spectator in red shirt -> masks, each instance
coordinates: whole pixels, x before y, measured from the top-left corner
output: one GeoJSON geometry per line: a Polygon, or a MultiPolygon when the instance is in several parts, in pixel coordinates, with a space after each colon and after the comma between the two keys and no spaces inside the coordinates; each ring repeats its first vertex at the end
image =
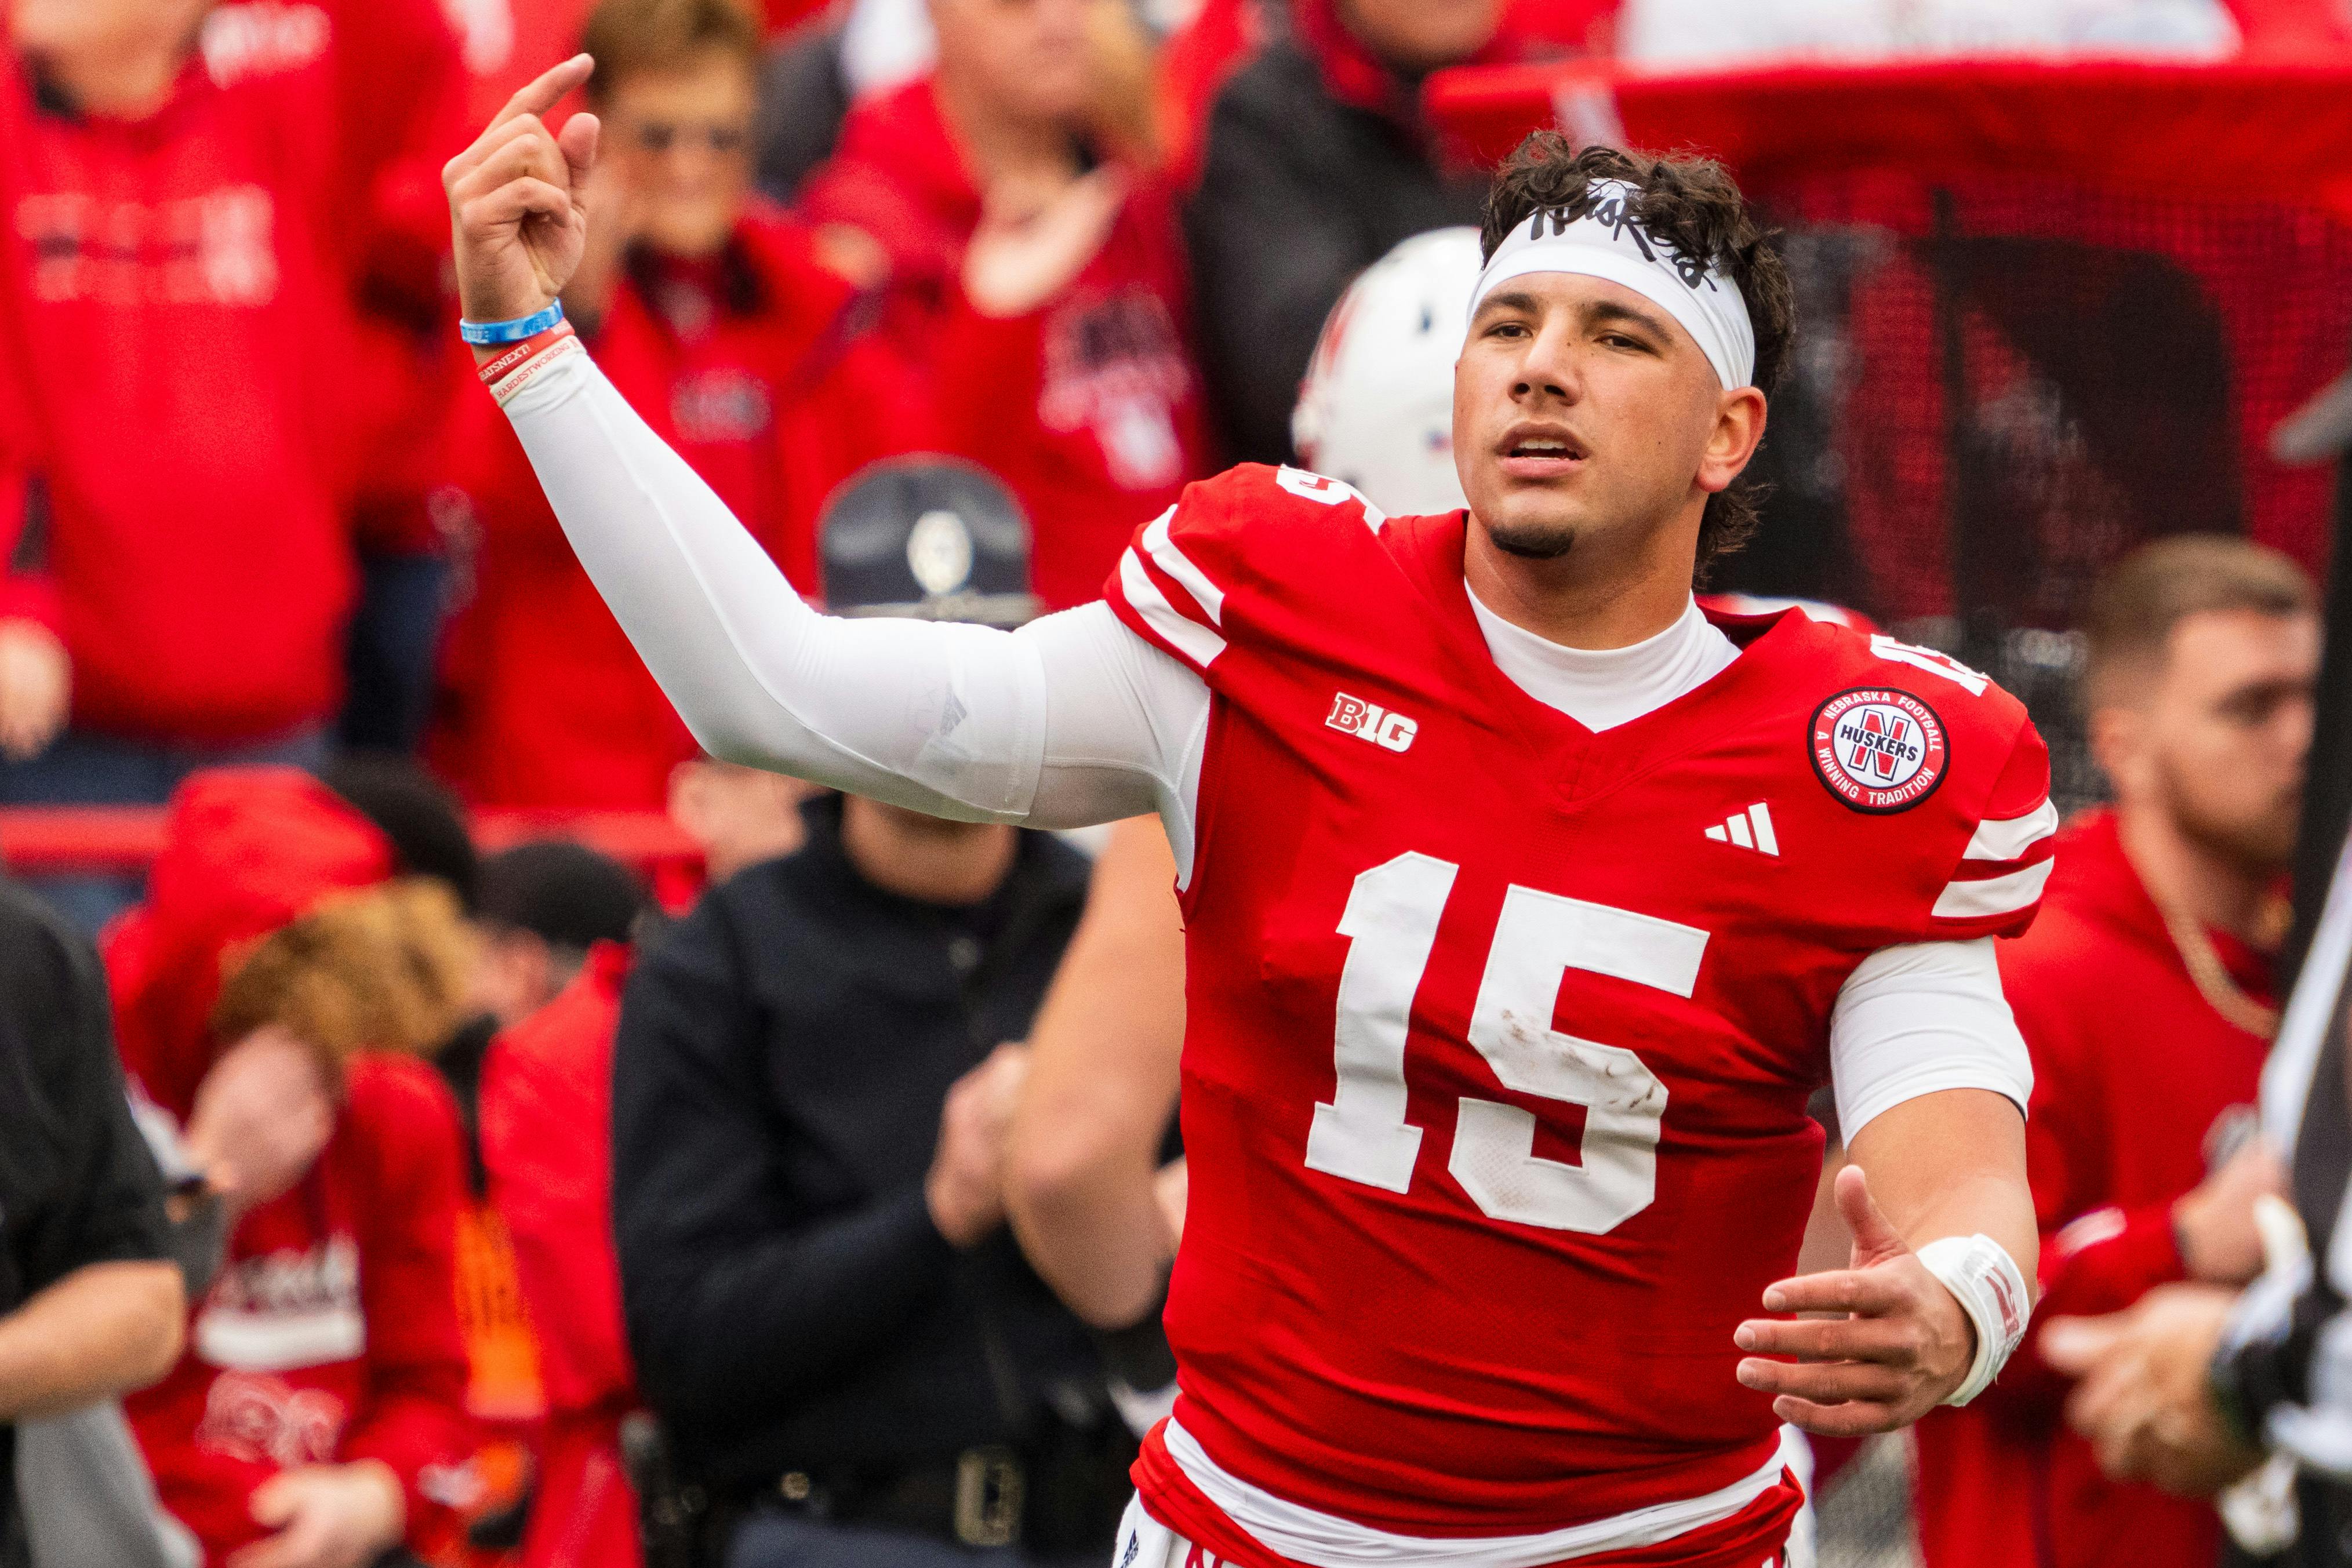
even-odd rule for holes
{"type": "Polygon", "coordinates": [[[600,943],[557,998],[499,1037],[487,1063],[481,1094],[481,1140],[492,1199],[511,1238],[519,1282],[533,1323],[547,1406],[535,1497],[522,1555],[523,1568],[568,1568],[572,1563],[633,1568],[640,1562],[635,1500],[622,1463],[619,1424],[638,1404],[622,1317],[611,1218],[611,1071],[628,948],[600,943]],[[555,1128],[580,1129],[579,1136],[550,1136],[555,1128]]]}
{"type": "MultiPolygon", "coordinates": [[[[2252,1200],[2281,1182],[2274,1159],[2257,1144],[2231,1154],[2275,1024],[2268,962],[2286,915],[2279,883],[2289,864],[2313,721],[2320,629],[2310,583],[2285,557],[2239,539],[2191,534],[2147,546],[2122,562],[2098,590],[2090,621],[2087,695],[2093,750],[2116,789],[2116,805],[2080,816],[2062,835],[2040,920],[2000,954],[2004,988],[2032,1054],[2036,1079],[2027,1127],[2029,1166],[2044,1239],[2038,1320],[2118,1311],[2155,1286],[2185,1279],[2238,1285],[2262,1267],[2252,1200]]],[[[1919,1534],[1927,1568],[2210,1568],[2221,1544],[2211,1505],[2103,1479],[2089,1447],[2060,1419],[2067,1385],[2042,1358],[2032,1332],[1999,1384],[1966,1409],[1935,1412],[1917,1427],[1919,1534]]]]}
{"type": "MultiPolygon", "coordinates": [[[[715,489],[796,583],[814,585],[813,518],[831,487],[902,434],[903,378],[875,341],[858,337],[857,288],[821,262],[804,228],[751,197],[750,139],[761,41],[755,18],[730,0],[606,0],[591,21],[584,46],[598,60],[590,97],[605,127],[589,256],[564,301],[613,382],[715,489]]],[[[463,408],[457,462],[480,531],[473,594],[446,649],[439,762],[474,800],[507,806],[659,809],[673,768],[698,750],[574,559],[505,419],[479,394],[463,408]]]]}
{"type": "Polygon", "coordinates": [[[1201,383],[1191,355],[1191,312],[1181,248],[1167,189],[1120,153],[1099,85],[1109,76],[1089,35],[1089,0],[932,0],[939,60],[932,75],[852,109],[835,157],[809,178],[801,200],[811,219],[864,229],[889,256],[889,329],[933,391],[943,447],[992,467],[1015,493],[1033,525],[1034,590],[1050,610],[1093,600],[1135,524],[1169,506],[1210,461],[1201,383]]]}
{"type": "MultiPolygon", "coordinates": [[[[13,0],[9,52],[0,63],[0,379],[16,384],[19,407],[0,419],[0,801],[161,802],[188,771],[222,761],[318,761],[341,690],[341,638],[352,588],[349,519],[368,452],[359,384],[352,264],[362,255],[436,292],[437,242],[384,240],[431,183],[429,170],[360,152],[331,129],[362,91],[357,57],[419,16],[420,59],[448,37],[427,0],[373,4],[347,48],[318,7],[210,7],[202,0],[13,0]]],[[[77,918],[94,925],[126,895],[89,886],[64,892],[77,918]]],[[[411,71],[404,101],[429,99],[431,83],[411,71]]]]}
{"type": "Polygon", "coordinates": [[[422,878],[376,886],[394,862],[385,837],[321,786],[295,772],[200,775],[174,801],[151,900],[115,931],[108,951],[127,1065],[150,1095],[185,1127],[187,1146],[228,1209],[226,1260],[193,1316],[189,1349],[165,1381],[125,1404],[165,1506],[194,1532],[215,1563],[261,1541],[284,1568],[366,1563],[403,1542],[422,1550],[446,1531],[466,1475],[465,1362],[456,1318],[452,1246],[462,1181],[455,1110],[429,1068],[408,1057],[445,1030],[461,996],[466,950],[452,894],[422,878]]]}
{"type": "Polygon", "coordinates": [[[12,640],[47,638],[72,670],[74,735],[37,761],[0,769],[0,799],[162,799],[186,752],[315,751],[318,722],[335,699],[336,633],[350,586],[340,517],[343,491],[314,372],[343,340],[332,260],[309,220],[314,154],[288,143],[283,78],[216,87],[193,48],[201,0],[19,0],[0,105],[0,232],[16,365],[32,395],[23,473],[0,520],[9,570],[0,583],[0,612],[12,640]]]}

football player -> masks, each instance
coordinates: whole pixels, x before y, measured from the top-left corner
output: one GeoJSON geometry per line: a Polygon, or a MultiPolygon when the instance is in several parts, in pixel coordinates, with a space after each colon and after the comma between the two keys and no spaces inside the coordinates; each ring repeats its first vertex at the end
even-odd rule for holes
{"type": "Polygon", "coordinates": [[[711,752],[946,816],[1061,827],[1156,811],[1169,828],[1188,926],[1183,1117],[1192,1191],[1165,1321],[1181,1367],[1179,1403],[1147,1442],[1118,1559],[1126,1563],[1759,1567],[1775,1560],[1798,1494],[1777,1459],[1776,1416],[1826,1433],[1883,1432],[1983,1387],[2022,1333],[2037,1242],[2021,1145],[2030,1070],[2000,988],[1990,940],[2029,923],[2050,865],[2046,754],[2019,703],[1947,657],[1790,613],[1708,616],[1691,599],[1695,571],[1754,522],[1740,484],[1790,339],[1790,283],[1727,176],[1715,165],[1532,138],[1496,173],[1455,386],[1454,444],[1467,509],[1391,519],[1338,481],[1252,465],[1202,484],[1139,531],[1099,602],[1002,632],[962,623],[828,619],[808,609],[700,482],[630,411],[558,320],[597,128],[578,115],[553,135],[540,117],[592,68],[583,57],[534,82],[447,172],[467,333],[578,554],[697,737],[711,752]],[[1855,1267],[1789,1281],[1821,1147],[1806,1093],[1832,1080],[1855,1167],[1839,1177],[1855,1267]]]}

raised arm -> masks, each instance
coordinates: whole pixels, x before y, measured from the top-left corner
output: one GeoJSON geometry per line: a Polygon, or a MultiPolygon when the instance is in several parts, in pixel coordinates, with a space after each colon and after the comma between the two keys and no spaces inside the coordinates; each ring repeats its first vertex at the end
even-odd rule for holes
{"type": "MultiPolygon", "coordinates": [[[[697,739],[711,753],[945,817],[1060,828],[1157,811],[1189,853],[1182,765],[1204,730],[1208,697],[1198,678],[1125,629],[1099,604],[1046,619],[1016,632],[907,620],[838,620],[814,613],[709,487],[636,415],[572,341],[500,385],[508,413],[583,564],[697,739]]],[[[521,90],[479,140],[445,170],[455,225],[458,278],[467,320],[507,322],[536,313],[555,298],[579,259],[586,220],[581,200],[598,134],[593,116],[574,115],[556,135],[539,118],[589,74],[584,56],[558,67],[521,90]]]]}

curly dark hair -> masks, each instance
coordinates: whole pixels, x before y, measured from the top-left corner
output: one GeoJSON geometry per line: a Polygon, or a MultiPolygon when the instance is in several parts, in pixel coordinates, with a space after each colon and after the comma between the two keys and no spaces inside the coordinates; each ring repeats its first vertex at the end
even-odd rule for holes
{"type": "MultiPolygon", "coordinates": [[[[1645,229],[1687,258],[1721,269],[1738,283],[1757,340],[1754,385],[1769,396],[1787,364],[1795,328],[1793,292],[1772,233],[1758,223],[1727,170],[1712,160],[1684,154],[1657,154],[1598,145],[1580,147],[1556,131],[1540,131],[1528,135],[1497,168],[1485,206],[1481,246],[1489,259],[1508,232],[1538,212],[1563,211],[1573,220],[1594,207],[1593,183],[1620,180],[1632,188],[1629,212],[1645,229]]],[[[1697,541],[1696,574],[1702,580],[1711,561],[1741,547],[1755,532],[1764,486],[1745,473],[1706,504],[1697,541]]]]}

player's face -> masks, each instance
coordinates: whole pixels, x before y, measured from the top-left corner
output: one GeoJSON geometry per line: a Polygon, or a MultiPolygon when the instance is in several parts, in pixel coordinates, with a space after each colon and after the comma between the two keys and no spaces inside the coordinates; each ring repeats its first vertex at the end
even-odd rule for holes
{"type": "Polygon", "coordinates": [[[1532,559],[1623,550],[1669,529],[1685,529],[1695,546],[1704,500],[1737,477],[1762,434],[1765,401],[1753,387],[1726,392],[1696,341],[1658,305],[1623,286],[1580,275],[1545,273],[1506,281],[1481,302],[1456,366],[1454,413],[1454,458],[1473,515],[1501,551],[1532,559]]]}
{"type": "Polygon", "coordinates": [[[2320,653],[2319,622],[2311,615],[2273,616],[2250,611],[2215,611],[2188,616],[2175,629],[2164,668],[2153,685],[2141,717],[2146,729],[2142,761],[2124,760],[2116,786],[2129,797],[2136,784],[2166,810],[2186,837],[2257,873],[2284,868],[2292,852],[2315,715],[2314,692],[2320,653]]]}
{"type": "Polygon", "coordinates": [[[659,252],[684,258],[712,255],[725,244],[742,212],[751,184],[752,158],[751,143],[756,89],[749,65],[734,56],[716,51],[680,70],[636,74],[616,83],[605,104],[606,135],[633,235],[659,252]]]}

